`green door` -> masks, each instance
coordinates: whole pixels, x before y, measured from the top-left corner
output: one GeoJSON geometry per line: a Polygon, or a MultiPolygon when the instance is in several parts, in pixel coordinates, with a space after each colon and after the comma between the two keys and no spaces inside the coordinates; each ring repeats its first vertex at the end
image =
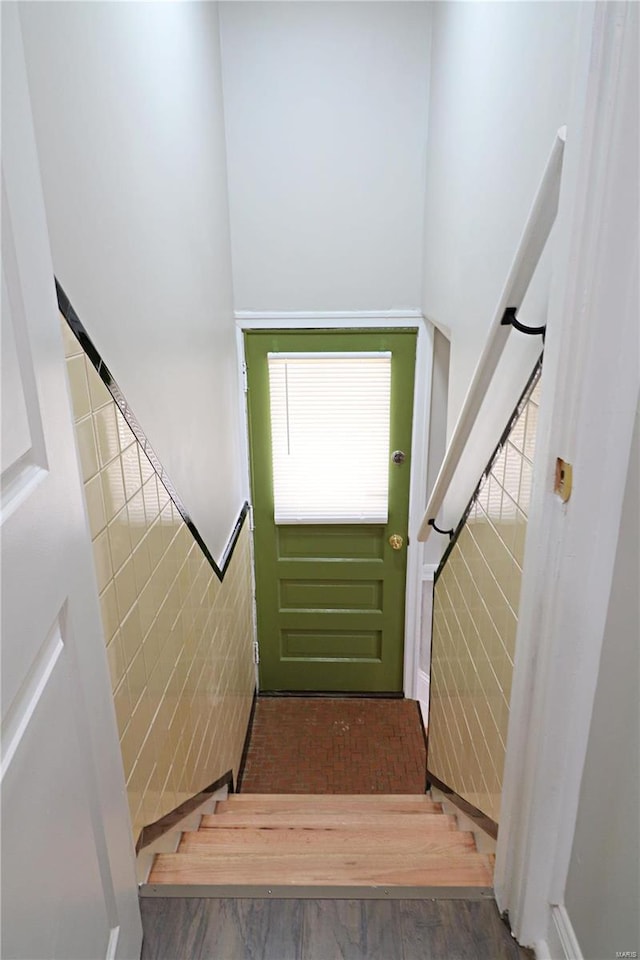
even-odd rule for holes
{"type": "Polygon", "coordinates": [[[251,472],[254,521],[257,617],[261,691],[359,692],[402,693],[406,561],[416,330],[375,330],[367,331],[265,331],[245,333],[251,472]]]}

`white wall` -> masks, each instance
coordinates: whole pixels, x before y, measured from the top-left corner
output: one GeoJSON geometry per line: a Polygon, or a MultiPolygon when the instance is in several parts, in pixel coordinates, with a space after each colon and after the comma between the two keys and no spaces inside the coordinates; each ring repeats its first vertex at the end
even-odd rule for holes
{"type": "Polygon", "coordinates": [[[426,495],[428,499],[436,479],[446,451],[448,388],[450,360],[450,342],[437,328],[433,328],[433,360],[431,380],[431,395],[428,452],[427,485],[426,495]]]}
{"type": "Polygon", "coordinates": [[[235,305],[238,310],[309,311],[420,308],[422,219],[427,118],[430,10],[428,3],[347,2],[236,2],[220,4],[232,235],[235,305]]]}
{"type": "Polygon", "coordinates": [[[640,677],[640,652],[638,641],[640,635],[638,531],[640,524],[639,432],[640,410],[637,415],[613,577],[613,583],[603,643],[600,665],[565,898],[566,906],[585,960],[598,960],[619,950],[637,950],[640,943],[640,825],[638,814],[640,807],[640,710],[638,700],[638,681],[640,677]]]}
{"type": "MultiPolygon", "coordinates": [[[[451,332],[448,432],[452,433],[557,129],[567,120],[580,3],[445,2],[433,4],[432,58],[425,221],[424,276],[422,303],[425,316],[451,332]]],[[[512,337],[498,375],[500,415],[493,419],[480,455],[483,467],[503,428],[506,411],[512,407],[541,348],[540,338],[512,337]]],[[[534,325],[546,309],[548,263],[519,318],[534,325]]],[[[460,516],[446,518],[456,523],[460,516]]]]}
{"type": "Polygon", "coordinates": [[[51,3],[20,3],[30,85],[55,271],[77,312],[114,375],[213,554],[220,557],[245,496],[238,447],[240,426],[233,324],[228,209],[217,7],[216,3],[51,3]]]}

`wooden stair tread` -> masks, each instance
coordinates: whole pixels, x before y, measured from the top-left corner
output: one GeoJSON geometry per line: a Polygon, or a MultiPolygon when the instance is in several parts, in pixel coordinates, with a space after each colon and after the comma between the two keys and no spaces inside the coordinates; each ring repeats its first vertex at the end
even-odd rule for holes
{"type": "Polygon", "coordinates": [[[369,853],[373,850],[401,855],[414,853],[424,855],[452,852],[475,851],[475,840],[471,832],[437,830],[429,833],[389,829],[384,830],[373,828],[366,831],[352,831],[341,829],[247,828],[240,829],[225,829],[184,832],[177,852],[208,853],[216,854],[254,851],[256,854],[276,851],[280,853],[369,853]]]}
{"type": "Polygon", "coordinates": [[[404,817],[391,812],[378,812],[359,813],[355,812],[331,813],[309,810],[305,812],[285,812],[259,813],[239,811],[218,813],[203,816],[200,826],[203,830],[231,827],[248,827],[267,828],[271,827],[328,828],[347,827],[351,829],[369,830],[376,827],[394,829],[409,829],[417,833],[423,829],[455,830],[457,826],[456,816],[439,813],[413,813],[404,817]]]}
{"type": "Polygon", "coordinates": [[[317,854],[311,858],[305,855],[281,854],[257,855],[253,853],[206,856],[191,853],[159,854],[155,858],[148,884],[233,885],[328,885],[332,886],[367,885],[400,885],[450,887],[463,886],[491,887],[492,873],[486,857],[475,853],[422,856],[418,855],[388,855],[370,852],[369,854],[317,854]]]}

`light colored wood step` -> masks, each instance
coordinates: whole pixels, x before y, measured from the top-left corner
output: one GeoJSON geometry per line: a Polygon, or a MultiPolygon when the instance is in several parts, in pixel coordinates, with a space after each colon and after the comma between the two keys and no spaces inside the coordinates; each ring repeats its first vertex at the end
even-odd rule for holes
{"type": "Polygon", "coordinates": [[[456,830],[457,824],[455,816],[435,813],[414,813],[403,817],[390,812],[376,813],[356,813],[352,812],[336,813],[309,812],[288,812],[256,813],[240,811],[203,816],[200,826],[200,830],[217,829],[232,827],[240,828],[249,827],[261,828],[278,827],[302,829],[313,829],[348,828],[356,830],[387,829],[410,829],[416,833],[422,830],[456,830]]]}
{"type": "Polygon", "coordinates": [[[276,812],[289,813],[293,812],[344,813],[362,813],[383,812],[400,814],[429,813],[438,814],[442,813],[442,803],[432,801],[425,796],[419,795],[399,796],[385,795],[261,795],[239,794],[231,796],[216,805],[215,814],[234,812],[251,812],[260,814],[276,812]]]}
{"type": "Polygon", "coordinates": [[[419,853],[423,855],[453,853],[476,850],[474,838],[470,832],[437,830],[429,832],[411,830],[381,829],[372,828],[366,831],[357,831],[340,828],[336,829],[247,828],[240,829],[224,829],[184,832],[178,849],[179,853],[219,854],[247,852],[264,853],[271,852],[299,854],[334,853],[364,854],[376,851],[399,855],[419,853]]]}
{"type": "Polygon", "coordinates": [[[159,854],[156,858],[148,880],[150,885],[263,885],[345,887],[362,885],[446,887],[491,887],[492,872],[486,858],[476,853],[423,856],[417,855],[388,855],[371,852],[359,855],[327,854],[313,856],[285,854],[280,855],[230,854],[217,857],[194,854],[159,854]]]}

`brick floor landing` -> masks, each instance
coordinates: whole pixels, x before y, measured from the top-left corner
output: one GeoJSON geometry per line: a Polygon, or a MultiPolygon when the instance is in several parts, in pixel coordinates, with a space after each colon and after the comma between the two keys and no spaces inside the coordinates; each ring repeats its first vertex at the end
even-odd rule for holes
{"type": "Polygon", "coordinates": [[[390,794],[424,794],[426,781],[426,754],[419,710],[416,701],[390,699],[309,698],[268,697],[257,700],[252,733],[241,785],[241,793],[390,794]]]}

